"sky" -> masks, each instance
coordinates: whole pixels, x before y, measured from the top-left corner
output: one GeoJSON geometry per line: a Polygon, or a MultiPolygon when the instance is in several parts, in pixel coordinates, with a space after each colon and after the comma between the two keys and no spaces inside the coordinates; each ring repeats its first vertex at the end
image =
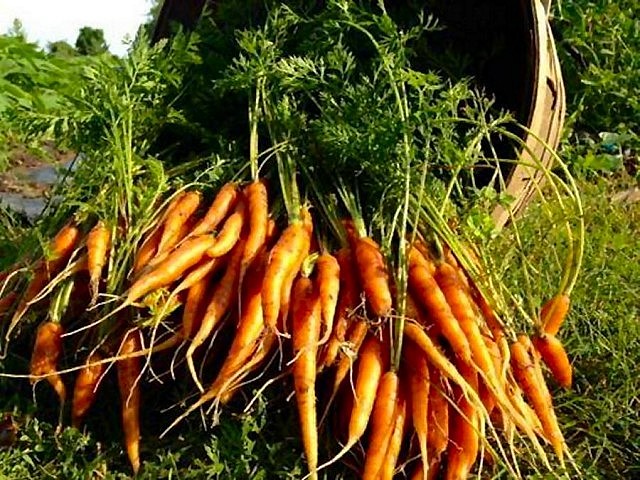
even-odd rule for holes
{"type": "Polygon", "coordinates": [[[140,24],[145,22],[152,3],[152,0],[0,0],[0,33],[6,33],[11,27],[15,18],[21,19],[28,41],[36,42],[45,48],[49,42],[65,40],[74,46],[80,28],[84,26],[103,29],[110,52],[123,56],[128,48],[121,42],[126,35],[133,38],[140,24]]]}

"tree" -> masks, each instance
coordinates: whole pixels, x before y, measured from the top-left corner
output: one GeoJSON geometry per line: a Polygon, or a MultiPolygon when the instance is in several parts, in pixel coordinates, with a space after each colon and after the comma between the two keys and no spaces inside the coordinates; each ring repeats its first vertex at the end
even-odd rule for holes
{"type": "Polygon", "coordinates": [[[77,52],[81,55],[94,55],[106,52],[108,49],[104,36],[104,31],[101,29],[85,26],[80,29],[75,45],[77,52]]]}
{"type": "Polygon", "coordinates": [[[14,18],[12,25],[7,32],[7,36],[18,38],[26,42],[26,32],[20,19],[14,18]]]}
{"type": "Polygon", "coordinates": [[[57,41],[48,43],[48,49],[49,53],[57,57],[68,58],[77,55],[77,52],[74,47],[64,40],[57,41]]]}

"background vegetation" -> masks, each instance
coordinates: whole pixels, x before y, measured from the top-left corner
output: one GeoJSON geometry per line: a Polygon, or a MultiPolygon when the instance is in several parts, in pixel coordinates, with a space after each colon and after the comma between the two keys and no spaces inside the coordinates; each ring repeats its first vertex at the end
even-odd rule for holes
{"type": "MultiPolygon", "coordinates": [[[[563,337],[576,371],[575,387],[569,392],[554,392],[565,433],[586,478],[634,478],[640,475],[640,416],[638,412],[640,381],[635,373],[640,362],[640,252],[636,245],[640,234],[640,203],[622,195],[637,188],[640,177],[637,152],[640,147],[640,84],[636,78],[640,62],[640,7],[636,1],[573,0],[554,3],[553,21],[567,88],[569,119],[560,153],[580,178],[588,235],[583,274],[572,296],[573,306],[563,337]]],[[[103,139],[94,117],[83,116],[82,102],[97,95],[91,72],[110,72],[115,82],[126,80],[126,61],[102,52],[95,56],[79,56],[73,47],[51,44],[47,53],[28,42],[18,30],[0,37],[0,172],[10,166],[11,152],[18,146],[38,151],[44,140],[58,139],[60,148],[78,148],[91,142],[98,150],[103,139]],[[24,118],[46,120],[53,118],[68,120],[51,123],[55,129],[26,130],[24,118]],[[92,138],[67,136],[72,122],[84,121],[92,138]]],[[[303,470],[292,407],[283,399],[287,392],[269,392],[250,414],[241,413],[241,401],[209,431],[202,429],[202,419],[192,418],[162,443],[153,438],[167,421],[145,417],[144,468],[140,478],[299,478],[303,470]]],[[[0,477],[16,479],[37,478],[127,478],[129,469],[121,448],[117,421],[117,398],[106,396],[97,407],[103,414],[92,418],[85,433],[69,428],[55,432],[57,410],[52,395],[43,388],[33,399],[28,382],[1,378],[0,383],[0,410],[10,414],[17,426],[16,440],[10,448],[0,448],[0,477]]],[[[148,71],[164,72],[166,88],[142,117],[146,129],[139,138],[160,130],[193,139],[208,136],[198,119],[192,96],[180,103],[189,120],[172,110],[160,110],[179,98],[184,65],[201,71],[215,67],[216,58],[199,58],[187,42],[175,45],[171,59],[165,55],[149,56],[148,71]]],[[[0,211],[0,265],[17,253],[13,243],[24,227],[7,212],[0,211]]],[[[534,243],[549,231],[533,204],[518,227],[525,242],[534,243]]],[[[26,358],[16,358],[0,364],[3,372],[24,368],[26,358]]],[[[10,419],[0,426],[0,444],[11,443],[10,419]]],[[[505,231],[495,246],[497,254],[511,245],[510,231],[505,231]]],[[[349,470],[342,467],[326,473],[326,478],[351,478],[349,470]]],[[[553,272],[551,257],[548,265],[540,265],[540,283],[545,284],[545,267],[553,272]]],[[[185,394],[177,391],[174,399],[165,399],[168,407],[185,394]]],[[[199,76],[189,87],[202,92],[199,76]]],[[[156,92],[155,86],[141,82],[140,87],[156,92]]],[[[167,411],[168,418],[175,416],[175,410],[167,411]]],[[[151,392],[146,401],[155,402],[151,392]]],[[[162,144],[153,147],[161,153],[162,144]]]]}

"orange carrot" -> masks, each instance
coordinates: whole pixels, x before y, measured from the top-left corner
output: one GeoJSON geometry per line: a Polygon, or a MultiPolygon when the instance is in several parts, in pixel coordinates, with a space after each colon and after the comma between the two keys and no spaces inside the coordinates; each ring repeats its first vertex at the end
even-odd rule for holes
{"type": "Polygon", "coordinates": [[[9,326],[5,334],[5,338],[8,339],[13,330],[28,309],[31,303],[44,288],[53,276],[57,275],[68,261],[77,245],[80,238],[80,231],[74,223],[70,222],[65,225],[56,235],[51,242],[46,253],[47,259],[43,259],[38,262],[34,268],[34,273],[22,296],[20,301],[16,307],[9,326]]]}
{"type": "Polygon", "coordinates": [[[428,421],[427,414],[429,407],[429,402],[430,380],[428,363],[426,357],[423,352],[416,347],[413,343],[407,342],[403,347],[402,353],[404,362],[403,367],[408,375],[409,390],[410,394],[411,416],[416,435],[420,449],[421,459],[426,469],[428,467],[427,461],[428,457],[427,444],[428,432],[428,421]]]}
{"type": "Polygon", "coordinates": [[[352,314],[357,306],[359,299],[359,284],[351,251],[348,247],[344,247],[336,252],[336,259],[338,262],[340,270],[340,287],[333,330],[329,341],[324,350],[322,364],[324,366],[329,366],[333,364],[339,352],[341,344],[344,342],[345,336],[350,323],[352,314]]]}
{"type": "Polygon", "coordinates": [[[244,246],[244,240],[240,240],[232,251],[226,271],[220,280],[215,286],[210,296],[211,299],[204,314],[200,327],[190,343],[186,353],[187,364],[194,380],[200,391],[204,391],[202,386],[197,377],[193,357],[196,349],[200,347],[222,320],[230,308],[233,300],[236,296],[238,286],[240,263],[242,257],[244,246]]]}
{"type": "Polygon", "coordinates": [[[269,257],[263,285],[263,309],[266,325],[274,331],[277,327],[277,323],[281,307],[281,298],[285,280],[295,268],[295,264],[308,243],[310,238],[308,227],[303,222],[299,221],[289,225],[284,231],[272,249],[269,257]]]}
{"type": "Polygon", "coordinates": [[[317,273],[317,279],[319,290],[322,318],[324,333],[320,340],[320,344],[324,344],[328,341],[333,330],[333,325],[338,299],[340,287],[340,266],[336,258],[329,253],[325,252],[319,256],[316,263],[317,273]]]}
{"type": "Polygon", "coordinates": [[[181,239],[177,237],[183,226],[197,209],[200,204],[202,198],[200,192],[196,191],[189,191],[184,193],[168,211],[162,227],[162,235],[159,242],[157,252],[161,253],[170,249],[181,239]]]}
{"type": "Polygon", "coordinates": [[[428,427],[427,438],[428,454],[425,461],[428,459],[428,474],[438,467],[442,453],[446,450],[449,439],[449,411],[450,407],[447,399],[446,394],[449,389],[449,385],[446,378],[440,372],[437,368],[429,367],[431,384],[430,382],[429,396],[427,406],[427,421],[428,427]]]}
{"type": "Polygon", "coordinates": [[[250,274],[247,282],[242,287],[242,300],[239,320],[233,341],[215,380],[207,390],[207,394],[213,399],[220,394],[234,375],[249,359],[259,341],[265,327],[263,318],[261,293],[266,263],[266,252],[263,247],[247,270],[250,274]]]}
{"type": "Polygon", "coordinates": [[[71,222],[65,225],[56,235],[52,241],[46,254],[47,259],[46,264],[46,269],[50,277],[58,274],[65,264],[69,260],[80,239],[81,232],[75,224],[71,222]]]}
{"type": "Polygon", "coordinates": [[[38,328],[30,364],[30,380],[32,384],[38,382],[42,376],[49,382],[56,392],[62,405],[66,398],[66,388],[59,373],[57,373],[57,363],[62,351],[62,340],[63,328],[59,323],[50,321],[41,324],[38,328]]]}
{"type": "Polygon", "coordinates": [[[349,352],[341,352],[335,371],[332,390],[331,399],[336,395],[340,386],[354,364],[367,334],[368,330],[367,322],[358,318],[353,322],[348,331],[346,337],[348,344],[349,352]]]}
{"type": "Polygon", "coordinates": [[[75,428],[79,428],[86,414],[95,401],[99,385],[106,367],[106,363],[100,363],[103,359],[102,355],[95,351],[87,360],[85,367],[80,370],[76,379],[74,387],[71,412],[72,424],[75,428]]]}
{"type": "Polygon", "coordinates": [[[564,388],[570,388],[572,383],[572,367],[567,354],[560,340],[555,335],[543,334],[532,337],[532,342],[542,359],[549,369],[555,381],[564,388]]]}
{"type": "MultiPolygon", "coordinates": [[[[480,418],[476,408],[469,399],[465,397],[460,388],[456,388],[452,399],[459,409],[451,409],[452,414],[449,443],[447,450],[447,465],[445,478],[449,480],[462,480],[467,479],[478,454],[479,448],[479,438],[480,418]]],[[[478,375],[474,368],[463,362],[458,362],[458,369],[474,390],[478,391],[478,375]]]]}
{"type": "Polygon", "coordinates": [[[227,404],[240,387],[247,376],[261,366],[265,361],[269,359],[272,352],[276,344],[277,336],[274,332],[266,331],[249,357],[248,361],[234,375],[234,382],[220,394],[220,404],[227,404]]]}
{"type": "Polygon", "coordinates": [[[459,278],[457,271],[449,263],[440,263],[436,269],[435,278],[454,316],[467,339],[470,348],[472,359],[483,373],[486,379],[494,390],[501,390],[501,388],[491,355],[482,337],[471,302],[459,278]]]}
{"type": "Polygon", "coordinates": [[[405,398],[401,389],[400,390],[395,410],[393,414],[394,424],[388,441],[383,464],[379,473],[379,480],[392,480],[394,475],[404,436],[407,420],[407,407],[405,398]]]}
{"type": "Polygon", "coordinates": [[[0,299],[0,318],[6,314],[9,310],[15,303],[18,297],[18,293],[14,291],[9,293],[0,299]]]}
{"type": "Polygon", "coordinates": [[[280,232],[274,219],[272,218],[268,218],[266,232],[265,243],[268,248],[272,247],[274,242],[276,241],[280,234],[280,232]]]}
{"type": "Polygon", "coordinates": [[[192,236],[195,236],[211,232],[216,229],[219,224],[225,219],[230,211],[234,209],[239,197],[239,193],[237,185],[233,182],[229,182],[222,187],[219,191],[202,220],[195,226],[191,233],[192,236]]]}
{"type": "Polygon", "coordinates": [[[375,479],[380,478],[379,473],[385,461],[385,456],[392,432],[394,430],[395,418],[394,414],[398,398],[400,382],[398,376],[395,371],[389,371],[381,377],[378,387],[371,415],[369,434],[369,441],[365,456],[365,462],[361,479],[375,479]]]}
{"type": "MultiPolygon", "coordinates": [[[[494,365],[494,369],[496,372],[500,372],[502,368],[502,355],[499,346],[492,339],[485,335],[483,335],[483,340],[488,350],[494,365]]],[[[479,392],[480,398],[488,413],[491,414],[496,405],[496,401],[494,395],[493,395],[483,379],[480,379],[479,384],[479,392]]],[[[504,390],[504,384],[500,388],[504,390]]]]}
{"type": "Polygon", "coordinates": [[[355,381],[354,402],[350,417],[348,431],[348,439],[341,451],[330,460],[317,468],[319,470],[335,462],[341,458],[355,445],[365,432],[372,412],[378,387],[385,365],[382,342],[371,334],[365,340],[359,352],[359,359],[355,381]]]}
{"type": "Polygon", "coordinates": [[[453,314],[445,296],[435,280],[426,267],[417,262],[409,264],[409,288],[415,300],[425,308],[431,319],[448,341],[456,355],[460,356],[462,360],[468,363],[471,359],[471,349],[469,342],[460,325],[453,314]]]}
{"type": "Polygon", "coordinates": [[[434,461],[431,466],[427,472],[424,471],[424,467],[423,463],[419,462],[416,466],[410,478],[412,480],[435,480],[439,472],[440,464],[439,462],[434,461]]]}
{"type": "Polygon", "coordinates": [[[409,265],[417,264],[427,269],[430,275],[435,275],[435,264],[431,261],[429,256],[423,253],[422,249],[427,247],[420,242],[412,245],[409,251],[408,262],[409,265]]]}
{"type": "Polygon", "coordinates": [[[155,228],[151,234],[145,239],[136,253],[132,270],[132,274],[135,276],[142,272],[143,270],[155,256],[158,250],[158,246],[162,235],[162,228],[160,226],[155,228]]]}
{"type": "Polygon", "coordinates": [[[247,201],[248,215],[248,233],[245,245],[245,249],[241,263],[240,284],[242,284],[242,280],[247,269],[257,255],[259,251],[266,242],[269,219],[268,216],[268,195],[266,185],[264,181],[254,181],[244,189],[244,195],[247,201]]]}
{"type": "Polygon", "coordinates": [[[206,253],[208,257],[216,258],[227,254],[236,245],[239,240],[245,224],[246,214],[246,203],[240,198],[234,211],[225,221],[217,236],[214,245],[208,249],[206,253]]]}
{"type": "Polygon", "coordinates": [[[389,315],[392,307],[392,298],[389,283],[389,278],[385,260],[381,252],[378,244],[369,237],[361,237],[356,240],[354,248],[354,254],[361,284],[365,293],[365,296],[371,307],[373,312],[376,316],[383,317],[389,315]]]}
{"type": "Polygon", "coordinates": [[[139,277],[129,289],[126,296],[125,305],[129,305],[153,290],[167,286],[179,278],[185,271],[199,262],[206,251],[209,248],[214,244],[215,238],[211,235],[203,235],[191,238],[184,242],[163,261],[151,271],[146,273],[139,277]]]}
{"type": "Polygon", "coordinates": [[[214,276],[226,265],[227,257],[208,258],[207,256],[204,256],[199,263],[195,265],[172,291],[173,296],[181,292],[189,289],[194,285],[206,277],[212,278],[214,276]]]}
{"type": "Polygon", "coordinates": [[[215,272],[210,271],[192,285],[188,290],[182,317],[181,330],[180,334],[183,339],[189,339],[197,332],[209,298],[207,294],[210,290],[211,282],[215,272]]]}
{"type": "Polygon", "coordinates": [[[308,467],[311,478],[317,479],[318,447],[317,420],[315,387],[317,351],[321,325],[320,301],[317,289],[310,278],[298,277],[294,284],[293,291],[292,316],[292,337],[294,360],[292,371],[300,422],[301,435],[308,467]]]}
{"type": "MultiPolygon", "coordinates": [[[[140,465],[139,447],[140,441],[140,387],[139,383],[142,370],[141,357],[132,357],[117,361],[117,371],[118,383],[121,400],[122,426],[124,435],[125,446],[134,474],[138,472],[140,465]]],[[[119,351],[119,355],[128,355],[141,350],[140,330],[135,329],[129,331],[124,338],[119,351]]]]}
{"type": "Polygon", "coordinates": [[[570,297],[566,294],[558,294],[545,303],[541,309],[540,318],[542,326],[542,330],[546,333],[552,335],[556,335],[567,316],[570,306],[570,297]]]}
{"type": "Polygon", "coordinates": [[[562,462],[564,447],[563,449],[564,441],[554,412],[550,394],[545,384],[537,370],[524,342],[519,340],[512,343],[510,347],[512,370],[514,377],[532,406],[541,423],[546,438],[550,442],[554,449],[558,457],[562,462]]]}
{"type": "Polygon", "coordinates": [[[91,293],[92,303],[95,303],[98,294],[100,277],[103,268],[106,262],[107,255],[110,248],[111,232],[102,221],[99,221],[88,234],[86,239],[87,253],[87,265],[90,277],[89,286],[91,293]]]}
{"type": "Polygon", "coordinates": [[[494,340],[498,343],[504,336],[504,329],[495,312],[475,285],[471,281],[471,295],[475,303],[480,310],[488,328],[490,330],[494,340]]]}
{"type": "Polygon", "coordinates": [[[283,279],[281,290],[280,307],[280,317],[279,321],[282,326],[281,330],[286,334],[288,331],[288,324],[287,319],[289,311],[289,305],[293,284],[300,271],[305,260],[309,254],[312,237],[312,225],[308,210],[304,209],[302,222],[305,227],[304,234],[304,241],[295,258],[290,264],[289,268],[283,279]]]}

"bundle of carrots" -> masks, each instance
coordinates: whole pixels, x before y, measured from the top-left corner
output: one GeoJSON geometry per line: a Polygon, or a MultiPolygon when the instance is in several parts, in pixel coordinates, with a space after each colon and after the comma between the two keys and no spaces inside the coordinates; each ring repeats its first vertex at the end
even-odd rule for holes
{"type": "Polygon", "coordinates": [[[357,217],[341,222],[340,248],[333,249],[316,234],[324,228],[309,204],[292,204],[282,228],[274,221],[265,179],[256,179],[244,185],[233,182],[222,185],[208,206],[199,190],[184,190],[173,195],[137,246],[129,262],[128,286],[113,301],[103,290],[112,269],[119,228],[100,221],[70,221],[54,237],[44,257],[31,265],[17,266],[1,274],[0,317],[8,321],[6,341],[29,311],[42,320],[36,331],[29,376],[32,382],[46,378],[64,404],[67,386],[75,374],[70,420],[77,428],[91,409],[108,365],[115,362],[122,405],[122,425],[127,453],[134,471],[140,468],[140,397],[146,369],[156,353],[186,345],[184,359],[200,397],[176,422],[206,403],[225,404],[254,376],[275,369],[269,359],[282,354],[285,372],[274,372],[273,380],[291,374],[300,421],[300,432],[310,478],[317,478],[319,470],[352,452],[362,478],[391,478],[400,471],[414,478],[467,479],[476,465],[500,462],[516,476],[520,470],[504,447],[513,448],[513,435],[520,434],[537,450],[543,462],[549,465],[543,444],[548,442],[561,465],[568,453],[554,410],[542,363],[559,386],[570,387],[572,374],[569,359],[557,334],[569,308],[569,295],[561,292],[542,307],[538,330],[530,337],[507,328],[488,298],[447,245],[437,248],[415,235],[408,245],[406,289],[397,283],[385,254],[357,217]],[[88,330],[93,342],[85,362],[62,370],[63,345],[88,330]],[[334,457],[319,466],[319,432],[328,429],[343,446],[334,457]],[[195,361],[204,362],[213,354],[220,359],[212,377],[200,378],[195,361]],[[232,333],[228,347],[215,340],[222,329],[232,333]]]}

